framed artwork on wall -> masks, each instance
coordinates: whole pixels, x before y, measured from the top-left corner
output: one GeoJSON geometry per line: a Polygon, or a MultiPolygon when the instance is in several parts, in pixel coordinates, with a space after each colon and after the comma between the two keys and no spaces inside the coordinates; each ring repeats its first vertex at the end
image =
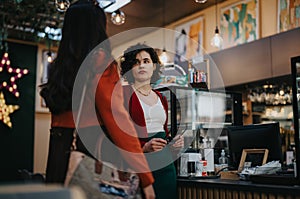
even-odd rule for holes
{"type": "Polygon", "coordinates": [[[259,0],[242,0],[238,2],[227,7],[221,8],[220,13],[220,33],[223,39],[223,48],[232,47],[241,44],[250,42],[259,39],[259,0]]]}
{"type": "Polygon", "coordinates": [[[50,52],[48,49],[41,47],[38,48],[37,68],[36,87],[36,101],[35,105],[36,109],[36,112],[45,112],[45,113],[49,112],[49,109],[47,108],[45,103],[43,99],[39,94],[40,90],[39,86],[47,82],[48,81],[48,77],[49,65],[52,60],[55,59],[56,55],[56,52],[51,50],[50,52]]]}
{"type": "Polygon", "coordinates": [[[300,0],[278,0],[278,15],[277,26],[278,32],[282,32],[299,27],[300,27],[300,0]]]}
{"type": "Polygon", "coordinates": [[[192,60],[202,56],[203,52],[202,47],[203,49],[203,40],[204,16],[203,18],[202,16],[195,19],[182,24],[175,27],[175,50],[174,63],[180,65],[184,62],[188,60],[192,60]]]}

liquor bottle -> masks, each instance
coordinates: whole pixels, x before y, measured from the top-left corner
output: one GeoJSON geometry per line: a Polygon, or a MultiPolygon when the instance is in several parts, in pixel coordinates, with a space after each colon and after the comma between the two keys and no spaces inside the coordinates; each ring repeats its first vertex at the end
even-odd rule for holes
{"type": "Polygon", "coordinates": [[[224,148],[223,150],[222,148],[221,155],[219,158],[219,164],[223,166],[227,166],[228,164],[228,158],[226,156],[224,148]]]}

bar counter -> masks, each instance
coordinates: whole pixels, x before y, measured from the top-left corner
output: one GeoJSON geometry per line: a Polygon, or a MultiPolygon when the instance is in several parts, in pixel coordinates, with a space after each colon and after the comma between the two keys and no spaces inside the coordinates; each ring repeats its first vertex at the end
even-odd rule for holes
{"type": "Polygon", "coordinates": [[[198,178],[191,179],[179,178],[177,179],[178,187],[178,191],[179,199],[296,199],[300,199],[300,185],[281,185],[261,184],[253,183],[250,181],[235,180],[217,179],[196,179],[198,178]]]}

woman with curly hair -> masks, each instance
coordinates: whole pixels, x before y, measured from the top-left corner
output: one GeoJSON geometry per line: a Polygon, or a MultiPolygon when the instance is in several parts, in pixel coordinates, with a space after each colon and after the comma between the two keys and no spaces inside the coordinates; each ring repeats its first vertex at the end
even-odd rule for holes
{"type": "Polygon", "coordinates": [[[156,51],[151,47],[144,44],[137,44],[126,49],[121,60],[121,73],[126,80],[128,81],[129,85],[123,87],[125,101],[125,106],[129,112],[139,136],[141,145],[144,153],[150,156],[146,155],[150,167],[153,171],[153,175],[155,180],[154,185],[155,194],[157,198],[165,199],[166,198],[177,198],[176,176],[176,172],[169,147],[177,149],[181,149],[183,146],[183,136],[175,136],[174,141],[170,146],[168,146],[167,139],[171,136],[167,128],[168,114],[168,104],[166,98],[156,90],[152,89],[151,84],[155,83],[160,78],[160,67],[161,65],[156,51]]]}

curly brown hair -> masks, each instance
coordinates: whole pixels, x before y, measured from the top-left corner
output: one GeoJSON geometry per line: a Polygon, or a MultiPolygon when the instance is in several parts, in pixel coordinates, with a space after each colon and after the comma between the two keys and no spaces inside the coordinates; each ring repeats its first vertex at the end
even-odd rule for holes
{"type": "Polygon", "coordinates": [[[155,49],[145,44],[142,44],[138,43],[138,44],[131,46],[124,51],[124,55],[121,59],[121,74],[131,85],[135,81],[132,73],[132,69],[136,63],[136,55],[143,51],[149,53],[151,59],[154,64],[156,64],[156,69],[155,69],[151,78],[151,82],[149,83],[153,84],[160,78],[161,70],[160,72],[161,64],[159,58],[155,49]]]}

